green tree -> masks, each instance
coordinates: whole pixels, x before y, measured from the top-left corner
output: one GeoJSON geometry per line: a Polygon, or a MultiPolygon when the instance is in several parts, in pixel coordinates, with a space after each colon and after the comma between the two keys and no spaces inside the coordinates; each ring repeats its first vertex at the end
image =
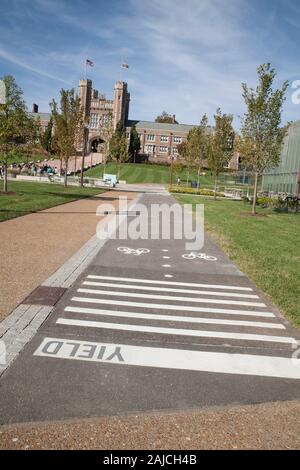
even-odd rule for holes
{"type": "Polygon", "coordinates": [[[4,89],[5,98],[0,105],[0,161],[4,167],[4,192],[7,192],[7,168],[10,163],[15,163],[19,162],[39,145],[38,138],[38,128],[33,118],[29,117],[22,95],[22,91],[12,76],[5,76],[3,80],[5,91],[4,89]]]}
{"type": "Polygon", "coordinates": [[[227,166],[234,152],[234,141],[235,133],[232,125],[233,117],[231,114],[222,114],[221,108],[218,108],[216,114],[214,115],[215,125],[213,133],[210,135],[208,145],[208,164],[215,177],[215,187],[214,196],[216,200],[218,176],[223,171],[225,166],[227,166]]]}
{"type": "Polygon", "coordinates": [[[64,164],[65,175],[64,182],[66,188],[67,186],[68,160],[76,153],[76,143],[79,142],[80,137],[83,133],[84,119],[79,97],[75,96],[74,89],[68,90],[61,89],[60,95],[60,107],[54,100],[50,103],[54,129],[54,134],[52,140],[53,148],[64,164]]]}
{"type": "Polygon", "coordinates": [[[41,144],[44,149],[49,153],[52,151],[52,142],[53,124],[53,120],[52,115],[46,127],[44,132],[41,137],[41,144]]]}
{"type": "Polygon", "coordinates": [[[241,135],[239,141],[239,150],[245,164],[253,174],[255,183],[252,210],[252,214],[256,215],[256,208],[258,184],[258,178],[268,169],[276,167],[279,162],[282,143],[288,127],[281,127],[281,117],[283,104],[285,100],[285,95],[289,84],[286,80],[280,88],[273,90],[273,84],[276,74],[270,63],[260,65],[257,70],[258,76],[258,84],[256,89],[250,88],[244,83],[242,84],[243,96],[247,107],[247,111],[242,120],[241,135]]]}
{"type": "Polygon", "coordinates": [[[208,137],[209,139],[208,130],[208,119],[205,113],[202,118],[199,126],[194,128],[190,130],[187,138],[188,148],[188,157],[189,163],[191,167],[197,168],[197,186],[199,189],[200,181],[200,173],[203,168],[208,156],[208,137]]]}
{"type": "Polygon", "coordinates": [[[119,121],[109,143],[110,154],[113,160],[117,162],[118,170],[118,179],[120,176],[121,164],[128,160],[128,148],[125,128],[122,122],[119,121]]]}
{"type": "Polygon", "coordinates": [[[128,151],[131,158],[131,161],[136,162],[136,156],[141,147],[140,138],[137,131],[135,126],[134,126],[131,128],[130,135],[129,150],[128,151]]]}
{"type": "Polygon", "coordinates": [[[188,186],[190,173],[192,169],[192,163],[189,157],[188,147],[188,143],[187,141],[183,141],[177,146],[178,154],[181,160],[182,161],[183,161],[186,167],[187,171],[187,184],[188,186]]]}
{"type": "Polygon", "coordinates": [[[169,123],[178,124],[178,123],[175,118],[176,117],[169,114],[165,111],[163,111],[162,114],[156,117],[155,122],[162,123],[169,123]]]}

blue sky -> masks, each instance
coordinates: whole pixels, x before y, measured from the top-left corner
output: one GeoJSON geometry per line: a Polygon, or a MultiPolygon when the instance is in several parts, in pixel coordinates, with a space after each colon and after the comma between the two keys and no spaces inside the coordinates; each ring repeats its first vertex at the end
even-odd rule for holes
{"type": "MultiPolygon", "coordinates": [[[[119,79],[121,60],[126,61],[130,67],[122,76],[128,82],[131,95],[130,118],[151,120],[163,110],[176,115],[180,123],[198,123],[202,114],[207,113],[211,121],[214,112],[219,105],[224,112],[234,113],[236,127],[245,109],[241,93],[241,81],[254,86],[256,82],[256,67],[263,62],[271,62],[278,72],[278,85],[287,78],[290,82],[300,79],[299,45],[300,41],[300,0],[79,0],[0,0],[0,76],[12,74],[24,91],[24,96],[29,108],[33,102],[38,103],[41,111],[48,111],[48,103],[53,97],[57,98],[60,87],[76,87],[78,80],[83,74],[83,64],[87,57],[95,62],[94,68],[88,70],[88,75],[93,81],[94,87],[112,98],[114,81],[119,79]]],[[[284,121],[300,119],[300,105],[292,104],[291,97],[293,91],[290,87],[284,109],[284,121]]]]}

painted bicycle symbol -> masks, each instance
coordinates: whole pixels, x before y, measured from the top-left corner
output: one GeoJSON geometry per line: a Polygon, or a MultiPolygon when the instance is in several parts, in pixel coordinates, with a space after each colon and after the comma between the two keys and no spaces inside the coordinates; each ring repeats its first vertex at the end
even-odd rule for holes
{"type": "Polygon", "coordinates": [[[143,248],[134,249],[127,247],[118,247],[118,251],[122,252],[126,254],[131,255],[140,256],[140,255],[149,253],[150,251],[149,249],[143,248]]]}
{"type": "Polygon", "coordinates": [[[201,253],[191,252],[192,253],[182,255],[183,258],[188,260],[203,259],[201,260],[212,261],[217,261],[217,258],[213,256],[206,255],[205,253],[201,253]]]}

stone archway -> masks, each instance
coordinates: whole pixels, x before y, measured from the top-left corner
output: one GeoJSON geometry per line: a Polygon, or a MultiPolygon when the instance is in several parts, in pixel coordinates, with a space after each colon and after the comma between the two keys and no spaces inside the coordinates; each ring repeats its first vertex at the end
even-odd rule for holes
{"type": "Polygon", "coordinates": [[[99,137],[94,137],[90,140],[90,144],[89,147],[90,153],[100,153],[100,154],[104,153],[105,148],[107,144],[106,143],[102,138],[98,136],[99,137]]]}

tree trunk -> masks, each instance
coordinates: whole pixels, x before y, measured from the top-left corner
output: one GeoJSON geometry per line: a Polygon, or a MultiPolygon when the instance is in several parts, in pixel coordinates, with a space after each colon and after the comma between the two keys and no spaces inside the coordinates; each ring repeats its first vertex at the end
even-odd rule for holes
{"type": "Polygon", "coordinates": [[[258,185],[258,172],[255,172],[255,178],[254,193],[253,198],[252,211],[252,215],[256,215],[257,212],[256,211],[257,193],[258,185]]]}
{"type": "Polygon", "coordinates": [[[189,180],[189,170],[188,168],[187,179],[187,186],[188,188],[189,180]]]}
{"type": "Polygon", "coordinates": [[[217,189],[218,175],[215,175],[215,179],[214,194],[214,200],[218,199],[217,198],[217,189]]]}
{"type": "Polygon", "coordinates": [[[66,189],[67,187],[67,180],[68,164],[68,159],[65,159],[65,170],[64,181],[64,185],[66,189]]]}
{"type": "Polygon", "coordinates": [[[172,187],[173,183],[173,156],[171,156],[171,160],[170,171],[170,187],[172,187]]]}
{"type": "Polygon", "coordinates": [[[8,189],[7,178],[7,166],[8,165],[4,164],[4,174],[3,189],[3,190],[6,194],[8,189]]]}
{"type": "Polygon", "coordinates": [[[199,189],[200,181],[200,172],[201,168],[199,166],[198,171],[197,185],[197,189],[199,189]]]}

